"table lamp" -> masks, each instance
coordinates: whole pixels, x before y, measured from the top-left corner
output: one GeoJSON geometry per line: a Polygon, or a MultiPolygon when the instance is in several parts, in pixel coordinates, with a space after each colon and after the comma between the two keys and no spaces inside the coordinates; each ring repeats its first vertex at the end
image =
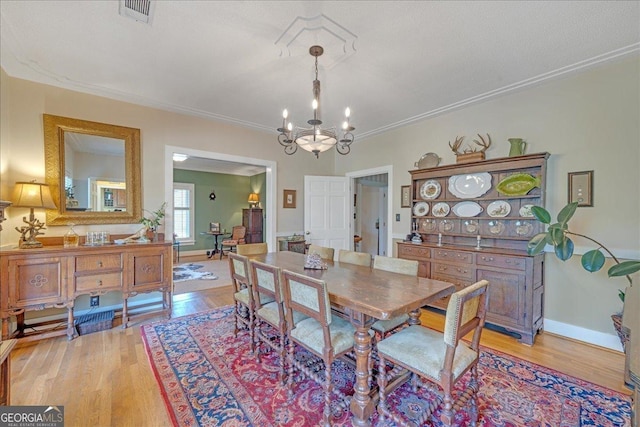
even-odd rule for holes
{"type": "Polygon", "coordinates": [[[36,219],[34,213],[34,208],[45,209],[57,209],[53,201],[48,184],[38,183],[34,182],[17,182],[15,186],[12,200],[13,202],[13,207],[17,207],[30,208],[30,212],[29,221],[23,216],[23,221],[28,226],[16,227],[16,230],[21,233],[21,238],[19,242],[19,248],[24,249],[39,248],[43,246],[42,243],[36,240],[36,236],[45,234],[39,230],[43,230],[45,224],[36,219]]]}
{"type": "Polygon", "coordinates": [[[251,208],[255,208],[256,206],[259,202],[259,198],[258,194],[254,193],[250,193],[248,200],[249,203],[251,208]]]}

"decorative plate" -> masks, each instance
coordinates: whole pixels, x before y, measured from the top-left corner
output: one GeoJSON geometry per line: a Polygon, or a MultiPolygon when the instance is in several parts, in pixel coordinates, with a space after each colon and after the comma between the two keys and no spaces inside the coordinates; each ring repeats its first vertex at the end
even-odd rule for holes
{"type": "Polygon", "coordinates": [[[516,221],[515,226],[516,234],[519,236],[524,236],[528,235],[532,232],[533,228],[532,224],[530,222],[526,221],[516,221]]]}
{"type": "Polygon", "coordinates": [[[489,204],[487,208],[487,214],[491,217],[506,217],[511,212],[511,207],[509,203],[500,199],[489,204]]]}
{"type": "Polygon", "coordinates": [[[449,178],[449,191],[455,196],[462,199],[467,199],[479,197],[491,189],[491,185],[492,175],[486,172],[481,173],[460,175],[454,175],[449,178]]]}
{"type": "Polygon", "coordinates": [[[448,215],[450,211],[450,208],[448,204],[443,202],[439,202],[433,206],[432,213],[433,216],[440,217],[444,217],[448,215]]]}
{"type": "Polygon", "coordinates": [[[467,233],[476,234],[479,228],[478,222],[473,220],[466,220],[468,221],[464,221],[464,229],[467,233]]]}
{"type": "Polygon", "coordinates": [[[420,189],[420,195],[423,199],[428,200],[436,198],[440,195],[441,191],[441,186],[439,182],[434,180],[429,180],[422,185],[420,189]]]}
{"type": "Polygon", "coordinates": [[[436,225],[435,220],[427,218],[426,219],[422,219],[420,223],[420,230],[424,232],[426,232],[435,231],[436,227],[436,225]]]}
{"type": "Polygon", "coordinates": [[[417,202],[414,206],[413,208],[413,212],[415,216],[422,216],[426,215],[429,211],[429,207],[428,203],[424,202],[417,202]]]}
{"type": "Polygon", "coordinates": [[[488,224],[490,233],[496,235],[501,234],[504,230],[504,225],[501,221],[493,220],[495,221],[490,221],[488,224]]]}
{"type": "Polygon", "coordinates": [[[540,186],[541,182],[540,178],[537,178],[529,174],[523,173],[517,173],[504,178],[496,187],[497,191],[505,195],[510,196],[525,195],[530,192],[534,188],[540,186]]]}
{"type": "Polygon", "coordinates": [[[534,217],[533,212],[532,214],[531,208],[535,205],[531,204],[525,204],[519,209],[519,213],[521,217],[531,218],[534,217]]]}
{"type": "Polygon", "coordinates": [[[441,160],[437,154],[430,152],[423,155],[418,161],[414,163],[414,166],[420,169],[429,168],[438,166],[441,160]]]}
{"type": "Polygon", "coordinates": [[[481,213],[483,209],[478,203],[470,201],[463,201],[465,202],[460,202],[453,206],[452,210],[455,215],[459,217],[472,217],[476,216],[481,213]]]}
{"type": "Polygon", "coordinates": [[[449,232],[453,230],[454,226],[453,222],[450,221],[445,219],[440,222],[440,226],[439,230],[443,232],[449,232]]]}

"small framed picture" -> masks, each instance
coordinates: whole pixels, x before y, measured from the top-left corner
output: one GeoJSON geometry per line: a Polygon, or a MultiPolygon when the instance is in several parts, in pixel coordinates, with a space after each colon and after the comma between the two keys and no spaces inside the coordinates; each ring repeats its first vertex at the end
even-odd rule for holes
{"type": "Polygon", "coordinates": [[[593,171],[581,171],[579,172],[574,172],[568,173],[568,203],[578,202],[578,207],[594,207],[593,198],[593,171]]]}
{"type": "Polygon", "coordinates": [[[402,186],[401,189],[401,208],[410,208],[411,206],[411,186],[402,186]]]}
{"type": "Polygon", "coordinates": [[[284,191],[283,189],[283,208],[296,208],[296,190],[289,190],[285,189],[284,191]]]}

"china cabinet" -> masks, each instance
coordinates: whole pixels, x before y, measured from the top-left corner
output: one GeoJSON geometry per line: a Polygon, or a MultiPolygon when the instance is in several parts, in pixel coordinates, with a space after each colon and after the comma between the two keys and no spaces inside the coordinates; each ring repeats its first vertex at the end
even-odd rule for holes
{"type": "MultiPolygon", "coordinates": [[[[519,335],[522,343],[533,344],[535,336],[543,327],[544,286],[543,279],[543,255],[529,256],[526,251],[527,243],[532,236],[543,231],[544,225],[535,220],[529,209],[534,205],[544,206],[547,153],[534,154],[422,169],[410,171],[412,178],[412,241],[398,242],[398,257],[419,261],[419,276],[443,280],[453,283],[460,289],[484,278],[489,281],[489,304],[487,322],[519,335]]],[[[444,299],[433,304],[435,308],[445,309],[448,301],[444,299]]]]}
{"type": "Polygon", "coordinates": [[[162,292],[162,301],[159,309],[135,314],[146,315],[156,315],[160,313],[171,316],[172,273],[171,242],[120,245],[82,246],[67,248],[61,245],[45,246],[39,249],[21,250],[3,250],[0,254],[0,292],[3,296],[0,303],[0,316],[2,320],[2,338],[27,338],[33,336],[40,338],[65,334],[71,339],[75,336],[74,319],[74,300],[81,295],[102,295],[108,292],[117,291],[123,293],[122,324],[126,329],[132,317],[128,304],[128,299],[140,293],[162,292]],[[66,329],[52,329],[43,328],[47,331],[36,335],[27,329],[24,322],[24,312],[42,310],[46,308],[66,308],[68,313],[66,329]],[[12,316],[16,317],[17,327],[15,331],[9,331],[9,321],[12,316]]]}

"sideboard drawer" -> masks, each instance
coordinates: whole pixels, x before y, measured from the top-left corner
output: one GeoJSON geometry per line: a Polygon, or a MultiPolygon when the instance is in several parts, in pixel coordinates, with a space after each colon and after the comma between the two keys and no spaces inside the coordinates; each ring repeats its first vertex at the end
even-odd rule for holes
{"type": "Polygon", "coordinates": [[[512,257],[499,255],[489,254],[483,255],[479,254],[477,257],[477,264],[502,268],[512,269],[524,271],[526,268],[526,259],[519,257],[512,257]]]}
{"type": "Polygon", "coordinates": [[[460,262],[469,264],[473,264],[473,254],[469,252],[458,251],[442,249],[434,249],[434,259],[447,260],[447,261],[460,262]]]}
{"type": "Polygon", "coordinates": [[[117,253],[112,253],[110,254],[84,255],[76,257],[76,266],[75,271],[78,272],[97,271],[117,269],[122,269],[122,262],[121,255],[117,253]]]}
{"type": "Polygon", "coordinates": [[[416,245],[411,246],[409,245],[399,245],[398,250],[398,257],[407,259],[408,258],[414,259],[431,258],[431,249],[427,247],[416,245]]]}
{"type": "Polygon", "coordinates": [[[475,269],[471,267],[465,265],[461,265],[438,263],[433,262],[432,265],[432,275],[435,279],[436,276],[445,275],[457,278],[472,280],[475,278],[475,269]]]}
{"type": "Polygon", "coordinates": [[[98,291],[104,289],[122,288],[122,273],[118,272],[115,273],[111,273],[76,277],[75,287],[76,291],[98,291]]]}

